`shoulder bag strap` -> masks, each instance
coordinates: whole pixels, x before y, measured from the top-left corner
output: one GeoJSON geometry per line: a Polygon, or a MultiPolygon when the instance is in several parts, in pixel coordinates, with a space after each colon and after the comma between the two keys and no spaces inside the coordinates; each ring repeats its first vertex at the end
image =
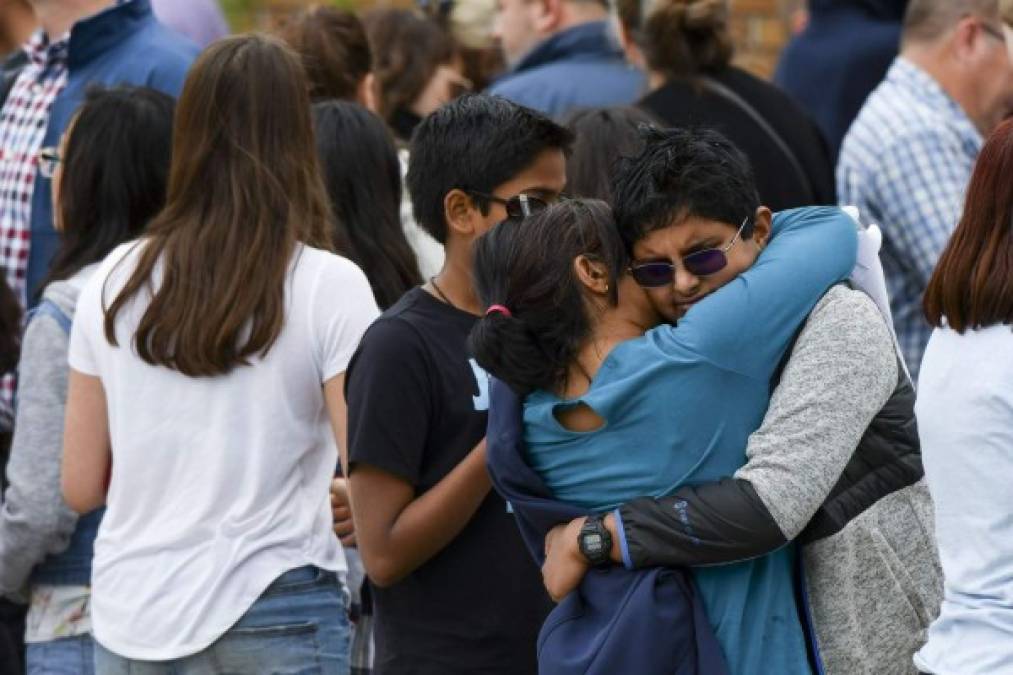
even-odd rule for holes
{"type": "Polygon", "coordinates": [[[816,195],[811,180],[794,153],[781,136],[764,118],[758,111],[743,98],[731,89],[713,78],[702,74],[698,79],[702,86],[711,92],[732,103],[741,110],[755,122],[778,148],[788,161],[797,177],[808,193],[810,203],[815,203],[816,195]]]}

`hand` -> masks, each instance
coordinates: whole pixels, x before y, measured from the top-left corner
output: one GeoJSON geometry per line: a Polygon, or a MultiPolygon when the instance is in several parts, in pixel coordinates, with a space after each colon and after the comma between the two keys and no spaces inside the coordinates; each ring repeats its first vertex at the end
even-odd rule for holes
{"type": "Polygon", "coordinates": [[[578,518],[566,524],[556,526],[545,537],[545,561],[542,566],[543,582],[550,596],[555,602],[559,602],[579,585],[589,568],[589,564],[579,549],[578,540],[580,530],[587,518],[578,518]]]}
{"type": "Polygon", "coordinates": [[[330,491],[330,498],[332,511],[334,531],[344,546],[354,546],[356,542],[351,510],[347,479],[339,477],[332,480],[330,491]]]}

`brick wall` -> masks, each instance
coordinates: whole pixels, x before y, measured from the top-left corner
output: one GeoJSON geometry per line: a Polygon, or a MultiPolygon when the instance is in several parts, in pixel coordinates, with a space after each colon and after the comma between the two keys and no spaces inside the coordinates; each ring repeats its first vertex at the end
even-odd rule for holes
{"type": "Polygon", "coordinates": [[[802,4],[797,0],[730,0],[732,16],[732,29],[736,45],[736,62],[743,67],[763,77],[769,77],[773,72],[780,52],[789,37],[794,13],[802,4]]]}

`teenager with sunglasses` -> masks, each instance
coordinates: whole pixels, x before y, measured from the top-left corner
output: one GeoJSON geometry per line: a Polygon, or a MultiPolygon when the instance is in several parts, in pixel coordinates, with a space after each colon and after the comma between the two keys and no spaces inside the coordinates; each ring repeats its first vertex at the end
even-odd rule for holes
{"type": "Polygon", "coordinates": [[[373,591],[376,674],[446,675],[465,674],[534,675],[537,631],[551,605],[535,566],[524,549],[514,519],[502,497],[492,491],[486,468],[485,442],[488,404],[488,379],[467,348],[467,338],[483,310],[474,287],[471,264],[474,240],[497,224],[555,200],[565,185],[565,152],[572,138],[569,132],[542,115],[497,97],[469,95],[446,105],[422,121],[413,136],[408,183],[417,220],[447,251],[443,269],[424,285],[407,292],[368,329],[350,365],[347,390],[349,434],[349,482],[357,542],[373,591]]]}
{"type": "MultiPolygon", "coordinates": [[[[836,285],[822,297],[800,331],[761,428],[750,437],[746,452],[747,463],[733,474],[683,487],[666,497],[635,499],[588,527],[602,526],[611,544],[602,556],[635,570],[661,565],[713,565],[751,559],[779,549],[793,539],[803,543],[804,575],[799,575],[814,658],[826,673],[911,672],[911,655],[924,639],[924,630],[939,605],[940,579],[931,526],[931,505],[922,477],[910,382],[897,356],[888,322],[865,294],[836,285]]],[[[650,223],[664,222],[668,213],[717,213],[715,181],[727,181],[741,199],[741,185],[752,185],[747,169],[732,156],[714,158],[707,133],[671,132],[648,135],[648,152],[624,166],[616,183],[619,225],[630,243],[655,236],[650,223]]],[[[732,253],[749,240],[744,229],[737,230],[729,218],[722,226],[724,244],[701,251],[687,236],[694,225],[688,218],[667,228],[670,237],[653,251],[634,243],[642,258],[631,266],[658,312],[670,322],[695,316],[686,306],[737,280],[732,253]]],[[[591,564],[580,548],[585,517],[552,531],[546,542],[549,553],[543,571],[549,589],[559,598],[578,585],[591,564]]],[[[496,384],[491,388],[490,457],[508,456],[520,442],[512,394],[496,384]]],[[[876,243],[863,235],[859,262],[852,279],[876,277],[876,243]]],[[[701,309],[725,296],[720,292],[702,301],[701,309]]],[[[755,299],[767,304],[779,302],[776,296],[755,299]]],[[[734,402],[736,391],[730,386],[726,400],[734,402]]]]}
{"type": "MultiPolygon", "coordinates": [[[[747,167],[736,182],[723,165],[749,166],[738,150],[718,134],[683,134],[660,152],[668,165],[693,161],[710,209],[689,203],[643,222],[631,241],[636,269],[663,273],[644,264],[674,261],[676,274],[683,277],[686,256],[696,268],[706,265],[712,276],[676,300],[683,317],[678,328],[661,324],[660,314],[629,273],[622,240],[602,207],[577,201],[550,208],[538,216],[492,231],[477,247],[475,269],[480,296],[492,308],[472,333],[472,347],[480,364],[524,396],[524,435],[527,463],[557,500],[595,512],[605,512],[641,494],[666,495],[686,484],[729,476],[744,463],[743,447],[768,406],[770,380],[797,327],[829,287],[847,276],[856,259],[855,223],[838,209],[799,210],[774,216],[760,205],[747,167]],[[720,288],[722,292],[690,313],[689,308],[720,288]]],[[[794,549],[788,546],[752,561],[695,571],[695,584],[730,673],[808,674],[810,670],[793,589],[794,549]]],[[[572,607],[564,603],[546,626],[541,652],[545,660],[553,652],[557,619],[575,625],[594,622],[592,610],[569,616],[572,607]]],[[[589,556],[604,553],[606,536],[600,526],[589,538],[589,556]]],[[[660,650],[662,645],[649,639],[647,647],[660,650]]],[[[544,662],[542,667],[554,672],[557,664],[544,662]]]]}

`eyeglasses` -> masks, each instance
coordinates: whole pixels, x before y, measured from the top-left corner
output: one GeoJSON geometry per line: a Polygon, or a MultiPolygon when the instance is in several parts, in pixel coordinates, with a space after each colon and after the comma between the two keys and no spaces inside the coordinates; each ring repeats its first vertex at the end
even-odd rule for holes
{"type": "Polygon", "coordinates": [[[508,218],[513,219],[524,219],[548,208],[550,201],[522,193],[509,198],[505,198],[468,189],[467,194],[501,204],[505,207],[508,218]]]}
{"type": "MultiPolygon", "coordinates": [[[[743,221],[731,242],[723,248],[714,248],[697,251],[686,256],[682,259],[682,265],[687,272],[698,277],[712,275],[724,269],[728,264],[727,252],[731,249],[740,238],[750,220],[748,215],[743,221]]],[[[669,261],[652,261],[643,263],[634,263],[629,269],[634,279],[641,287],[652,288],[664,286],[674,282],[676,265],[669,261]]]]}
{"type": "Polygon", "coordinates": [[[57,167],[63,161],[57,148],[53,147],[47,147],[41,149],[38,154],[37,158],[40,174],[45,178],[52,179],[57,167]]]}

